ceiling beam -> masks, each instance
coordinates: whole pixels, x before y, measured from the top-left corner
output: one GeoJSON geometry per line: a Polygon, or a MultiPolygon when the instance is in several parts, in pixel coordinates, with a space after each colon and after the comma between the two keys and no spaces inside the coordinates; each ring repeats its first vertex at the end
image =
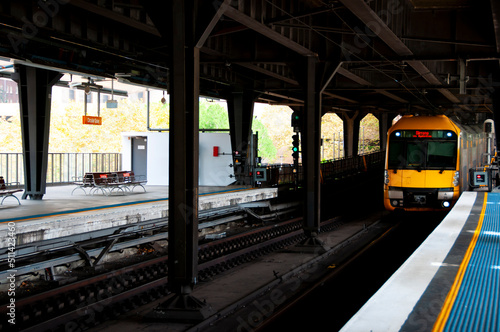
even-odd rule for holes
{"type": "Polygon", "coordinates": [[[372,84],[361,77],[357,75],[342,67],[340,67],[337,69],[337,73],[361,85],[366,86],[372,86],[372,84]]]}
{"type": "Polygon", "coordinates": [[[393,32],[371,8],[364,0],[340,0],[340,2],[363,22],[368,28],[377,27],[376,31],[371,30],[400,56],[410,56],[414,54],[393,32]]]}
{"type": "Polygon", "coordinates": [[[498,1],[496,0],[490,0],[492,14],[494,31],[495,34],[496,48],[497,53],[500,53],[500,5],[498,1]]]}
{"type": "MultiPolygon", "coordinates": [[[[413,52],[402,42],[371,8],[364,0],[340,0],[346,8],[350,10],[355,15],[383,41],[399,56],[404,57],[413,56],[413,52]],[[371,29],[371,27],[376,27],[376,29],[371,29]]],[[[420,61],[405,61],[430,84],[437,85],[442,85],[439,79],[420,61]]],[[[444,88],[437,90],[452,102],[456,102],[457,98],[447,89],[444,88]]],[[[466,106],[460,105],[461,108],[469,110],[466,106]]]]}
{"type": "Polygon", "coordinates": [[[409,103],[408,101],[394,94],[382,89],[376,89],[375,91],[392,99],[396,101],[398,101],[402,103],[409,103]]]}
{"type": "MultiPolygon", "coordinates": [[[[223,6],[221,5],[202,34],[196,45],[197,48],[201,48],[203,46],[215,27],[218,22],[223,15],[227,7],[228,6],[223,6]]],[[[223,5],[227,5],[231,0],[224,0],[223,5]]]]}
{"type": "Polygon", "coordinates": [[[263,68],[255,64],[240,62],[233,62],[238,65],[246,68],[266,75],[283,81],[293,85],[299,85],[298,81],[292,79],[278,74],[269,70],[263,68]]]}
{"type": "Polygon", "coordinates": [[[157,28],[141,22],[137,20],[130,18],[118,13],[88,2],[83,0],[70,0],[69,4],[80,8],[93,13],[114,21],[151,34],[159,37],[161,36],[157,28]]]}
{"type": "Polygon", "coordinates": [[[302,104],[303,104],[304,101],[301,99],[299,99],[285,95],[272,92],[265,91],[264,94],[267,95],[281,98],[298,102],[302,104]]]}
{"type": "MultiPolygon", "coordinates": [[[[339,67],[336,72],[348,78],[361,85],[370,87],[374,85],[363,78],[357,75],[342,67],[339,67]]],[[[381,94],[394,100],[398,101],[402,103],[408,103],[408,101],[398,96],[383,89],[374,89],[375,92],[381,94]]]]}
{"type": "Polygon", "coordinates": [[[224,15],[230,18],[264,36],[269,38],[274,41],[296,52],[301,55],[306,56],[317,56],[316,53],[301,45],[295,42],[275,31],[263,24],[252,18],[235,8],[226,4],[222,4],[220,8],[224,7],[225,10],[224,15]]]}

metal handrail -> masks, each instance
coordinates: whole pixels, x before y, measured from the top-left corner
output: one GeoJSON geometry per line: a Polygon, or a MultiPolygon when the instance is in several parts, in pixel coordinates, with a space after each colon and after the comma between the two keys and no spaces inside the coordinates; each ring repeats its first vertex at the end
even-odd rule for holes
{"type": "MultiPolygon", "coordinates": [[[[121,170],[122,157],[120,153],[48,153],[47,184],[51,185],[55,185],[72,183],[77,177],[81,176],[87,172],[115,172],[121,170]]],[[[24,164],[23,153],[0,153],[0,176],[3,176],[6,182],[18,182],[24,185],[24,164]]]]}
{"type": "MultiPolygon", "coordinates": [[[[367,171],[378,168],[383,164],[385,156],[385,150],[372,153],[346,158],[331,160],[326,161],[320,164],[322,180],[325,181],[336,178],[349,176],[360,172],[367,171]]],[[[293,164],[274,164],[266,166],[269,174],[267,184],[271,186],[294,183],[295,176],[293,164]]],[[[298,182],[301,183],[303,176],[303,172],[302,165],[299,165],[298,172],[298,182]]]]}

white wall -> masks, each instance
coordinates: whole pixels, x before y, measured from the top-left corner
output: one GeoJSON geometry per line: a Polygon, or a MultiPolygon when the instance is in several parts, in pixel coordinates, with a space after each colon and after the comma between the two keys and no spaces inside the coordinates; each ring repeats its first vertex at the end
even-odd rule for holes
{"type": "MultiPolygon", "coordinates": [[[[230,137],[228,133],[200,133],[199,146],[199,186],[224,186],[228,185],[234,181],[234,177],[230,179],[229,175],[234,174],[233,168],[228,166],[232,163],[230,137]],[[213,146],[219,146],[219,157],[213,157],[213,146]]],[[[124,132],[122,135],[122,168],[125,170],[132,170],[131,149],[131,137],[147,137],[147,173],[148,185],[168,185],[169,145],[169,133],[165,132],[124,132]]]]}
{"type": "Polygon", "coordinates": [[[199,142],[199,185],[208,186],[208,185],[217,186],[225,186],[235,181],[234,177],[230,178],[229,175],[234,175],[233,168],[228,166],[233,163],[232,159],[232,155],[230,137],[229,133],[200,133],[199,142]],[[213,146],[219,146],[219,156],[214,158],[213,154],[213,146]],[[223,152],[227,155],[222,155],[223,152]]]}

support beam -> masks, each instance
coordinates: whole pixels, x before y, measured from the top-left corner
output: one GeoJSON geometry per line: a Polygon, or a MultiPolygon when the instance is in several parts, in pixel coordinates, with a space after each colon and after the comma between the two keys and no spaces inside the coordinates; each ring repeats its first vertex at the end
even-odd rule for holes
{"type": "Polygon", "coordinates": [[[220,7],[225,9],[224,15],[244,25],[262,35],[269,38],[274,41],[296,52],[301,55],[308,56],[317,56],[317,54],[305,47],[293,41],[256,20],[248,16],[242,12],[235,8],[231,6],[223,3],[220,7]]]}
{"type": "Polygon", "coordinates": [[[380,145],[380,149],[383,150],[386,148],[387,142],[387,135],[388,129],[392,126],[392,122],[396,114],[385,112],[378,114],[373,114],[376,116],[379,121],[379,129],[380,145]]]}
{"type": "Polygon", "coordinates": [[[321,111],[320,88],[316,83],[317,78],[316,74],[318,63],[316,57],[306,57],[305,82],[305,92],[304,115],[303,114],[304,123],[301,134],[302,142],[302,154],[303,176],[305,194],[304,201],[304,231],[306,236],[306,240],[299,244],[298,247],[320,252],[324,250],[323,244],[318,238],[321,218],[320,175],[321,128],[321,111]]]}
{"type": "Polygon", "coordinates": [[[230,129],[231,143],[233,154],[236,150],[245,158],[241,160],[241,165],[235,165],[233,159],[234,171],[237,184],[251,184],[251,178],[247,176],[250,162],[249,153],[249,145],[252,125],[254,101],[254,95],[253,91],[243,90],[241,91],[233,91],[227,95],[228,114],[230,129]]]}
{"type": "Polygon", "coordinates": [[[52,86],[59,81],[62,76],[60,73],[44,69],[20,65],[15,65],[15,72],[12,77],[19,84],[19,94],[21,117],[21,124],[25,180],[25,189],[22,199],[28,198],[36,200],[41,200],[46,191],[46,180],[48,160],[50,121],[51,97],[52,86]]]}
{"type": "Polygon", "coordinates": [[[359,128],[361,119],[363,118],[365,114],[355,110],[354,114],[349,114],[346,112],[342,113],[343,126],[344,130],[344,157],[346,158],[353,157],[358,155],[359,128]]]}
{"type": "Polygon", "coordinates": [[[169,201],[168,282],[169,288],[175,295],[155,309],[156,315],[169,320],[201,320],[207,317],[210,311],[208,306],[191,295],[197,281],[198,265],[198,204],[199,106],[199,48],[195,47],[195,28],[197,8],[194,0],[173,0],[166,3],[161,3],[151,0],[146,3],[149,15],[159,28],[162,35],[166,38],[170,52],[169,65],[170,70],[169,81],[170,108],[169,173],[169,201]]]}
{"type": "MultiPolygon", "coordinates": [[[[347,8],[355,15],[384,42],[399,56],[408,57],[413,56],[413,52],[402,42],[376,13],[371,8],[368,3],[363,0],[340,0],[346,8],[347,8]]],[[[409,65],[429,83],[435,85],[442,85],[441,81],[420,61],[415,60],[405,62],[409,65]]],[[[444,96],[454,103],[459,103],[458,99],[447,89],[443,88],[438,90],[444,96]]],[[[469,110],[468,106],[460,105],[458,106],[465,110],[469,110]]]]}
{"type": "MultiPolygon", "coordinates": [[[[497,133],[500,133],[500,87],[495,87],[492,92],[491,94],[493,113],[493,117],[495,129],[495,133],[497,133]]],[[[496,82],[500,82],[500,68],[497,68],[493,73],[493,80],[496,82]]],[[[495,134],[495,145],[498,147],[499,142],[498,135],[499,134],[495,134]]]]}
{"type": "Polygon", "coordinates": [[[257,72],[261,73],[280,80],[287,83],[294,85],[299,85],[299,83],[295,80],[281,75],[263,68],[255,64],[239,62],[234,63],[238,65],[257,72]]]}
{"type": "MultiPolygon", "coordinates": [[[[218,22],[224,13],[227,7],[231,0],[224,0],[223,4],[226,5],[226,6],[220,6],[216,13],[208,25],[203,32],[200,38],[197,42],[196,46],[197,48],[201,48],[205,43],[208,38],[218,22]]],[[[214,4],[216,3],[215,1],[214,4]]]]}

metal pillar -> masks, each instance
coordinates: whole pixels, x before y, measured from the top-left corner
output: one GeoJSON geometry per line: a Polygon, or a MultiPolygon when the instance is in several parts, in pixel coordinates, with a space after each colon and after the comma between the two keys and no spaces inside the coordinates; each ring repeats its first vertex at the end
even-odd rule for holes
{"type": "Polygon", "coordinates": [[[297,246],[303,248],[308,248],[313,251],[324,251],[323,244],[317,237],[320,229],[320,166],[321,132],[321,103],[319,90],[316,84],[316,72],[318,61],[315,57],[306,57],[305,97],[302,134],[302,150],[303,178],[305,190],[304,197],[305,206],[304,219],[304,231],[307,238],[297,246]]]}
{"type": "Polygon", "coordinates": [[[15,65],[15,72],[12,77],[18,84],[19,88],[19,95],[21,119],[22,142],[24,159],[25,189],[22,199],[28,198],[35,200],[41,200],[46,191],[46,178],[48,162],[51,96],[52,87],[62,77],[61,73],[44,69],[20,65],[15,65]]]}
{"type": "Polygon", "coordinates": [[[166,3],[147,1],[148,12],[154,22],[159,22],[158,26],[162,27],[161,33],[167,39],[170,56],[169,61],[170,126],[169,163],[169,205],[168,280],[169,288],[175,295],[154,309],[155,316],[171,320],[202,320],[210,314],[210,308],[205,304],[191,295],[197,281],[198,257],[198,204],[199,124],[199,48],[195,47],[195,27],[197,10],[194,0],[173,0],[166,3]]]}
{"type": "Polygon", "coordinates": [[[243,156],[241,165],[235,165],[233,162],[236,180],[236,184],[246,185],[251,184],[251,177],[247,176],[251,161],[249,157],[249,144],[251,137],[251,131],[253,114],[254,100],[254,93],[251,91],[245,90],[243,91],[233,91],[227,96],[228,114],[230,129],[230,135],[233,154],[237,151],[243,156]]]}
{"type": "Polygon", "coordinates": [[[392,120],[394,119],[395,115],[391,113],[384,112],[384,113],[379,114],[375,115],[379,121],[379,128],[380,146],[380,150],[385,150],[387,143],[387,134],[388,130],[392,125],[392,120]]]}
{"type": "Polygon", "coordinates": [[[359,129],[360,122],[364,115],[360,111],[356,111],[350,116],[346,113],[342,113],[343,126],[344,130],[344,154],[345,158],[353,157],[358,155],[358,151],[359,129]]]}
{"type": "MultiPolygon", "coordinates": [[[[499,140],[498,138],[500,134],[500,88],[495,86],[494,90],[491,95],[493,107],[493,117],[495,129],[495,139],[494,146],[499,147],[499,140]]],[[[497,82],[500,81],[500,73],[495,77],[497,82]]]]}

